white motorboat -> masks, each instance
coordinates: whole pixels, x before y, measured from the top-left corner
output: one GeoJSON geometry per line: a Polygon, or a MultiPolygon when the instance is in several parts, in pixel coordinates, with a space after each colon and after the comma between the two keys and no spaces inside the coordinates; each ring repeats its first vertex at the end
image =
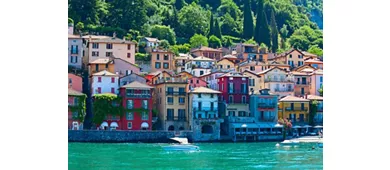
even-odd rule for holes
{"type": "Polygon", "coordinates": [[[299,144],[299,141],[293,140],[284,140],[284,141],[280,143],[280,145],[285,146],[294,146],[299,144]]]}
{"type": "Polygon", "coordinates": [[[188,143],[188,139],[186,138],[180,138],[174,137],[176,138],[169,138],[176,141],[180,143],[181,144],[174,144],[166,146],[163,146],[164,150],[169,151],[198,151],[199,149],[199,147],[194,145],[192,145],[188,143]]]}

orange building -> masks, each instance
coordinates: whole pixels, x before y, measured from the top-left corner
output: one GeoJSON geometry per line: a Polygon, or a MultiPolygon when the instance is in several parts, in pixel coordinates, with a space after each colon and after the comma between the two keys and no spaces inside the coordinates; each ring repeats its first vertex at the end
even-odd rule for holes
{"type": "Polygon", "coordinates": [[[218,60],[222,58],[222,50],[220,49],[216,49],[203,46],[202,46],[198,48],[196,48],[191,50],[190,53],[198,57],[200,56],[204,56],[212,59],[218,60]]]}
{"type": "Polygon", "coordinates": [[[151,72],[167,70],[174,70],[175,66],[174,65],[174,53],[170,51],[167,51],[154,49],[151,53],[151,72]]]}

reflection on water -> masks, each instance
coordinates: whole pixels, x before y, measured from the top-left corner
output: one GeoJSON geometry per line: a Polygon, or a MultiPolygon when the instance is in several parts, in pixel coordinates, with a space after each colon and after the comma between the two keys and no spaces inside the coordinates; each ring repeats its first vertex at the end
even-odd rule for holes
{"type": "Polygon", "coordinates": [[[167,144],[104,144],[82,143],[71,143],[67,146],[69,151],[68,158],[69,169],[287,169],[322,169],[323,158],[322,149],[317,148],[312,150],[313,144],[307,144],[303,143],[296,147],[276,147],[274,142],[265,143],[206,143],[194,144],[200,146],[200,151],[194,151],[190,152],[180,151],[176,152],[172,151],[164,151],[161,147],[167,144]]]}

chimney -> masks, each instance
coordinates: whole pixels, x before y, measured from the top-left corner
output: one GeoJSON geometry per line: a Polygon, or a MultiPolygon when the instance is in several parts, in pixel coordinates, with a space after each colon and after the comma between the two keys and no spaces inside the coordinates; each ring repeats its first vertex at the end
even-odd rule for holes
{"type": "Polygon", "coordinates": [[[116,32],[113,33],[113,38],[116,38],[116,32]]]}
{"type": "Polygon", "coordinates": [[[305,93],[305,99],[307,99],[307,93],[305,93]]]}
{"type": "Polygon", "coordinates": [[[72,23],[68,24],[68,34],[74,35],[72,34],[74,34],[74,27],[72,23]]]}

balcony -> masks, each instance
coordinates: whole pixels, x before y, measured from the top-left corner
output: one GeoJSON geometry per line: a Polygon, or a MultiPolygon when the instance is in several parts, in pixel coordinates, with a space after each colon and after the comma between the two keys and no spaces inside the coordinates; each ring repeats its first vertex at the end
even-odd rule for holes
{"type": "Polygon", "coordinates": [[[167,116],[166,119],[166,121],[186,121],[186,117],[172,116],[167,116]]]}
{"type": "Polygon", "coordinates": [[[263,81],[267,83],[268,82],[286,82],[295,83],[291,80],[286,78],[284,79],[279,79],[269,78],[271,79],[266,79],[263,81]]]}
{"type": "Polygon", "coordinates": [[[276,108],[276,103],[258,103],[258,108],[261,109],[271,109],[276,108]]]}
{"type": "Polygon", "coordinates": [[[295,90],[291,89],[274,89],[274,92],[292,92],[295,90]]]}
{"type": "Polygon", "coordinates": [[[188,79],[178,78],[172,78],[168,79],[157,79],[155,82],[155,84],[164,83],[188,83],[188,79]]]}
{"type": "Polygon", "coordinates": [[[143,93],[145,94],[139,93],[126,93],[126,97],[131,98],[151,98],[151,96],[152,95],[148,94],[143,93]]]}
{"type": "Polygon", "coordinates": [[[218,111],[217,107],[194,107],[194,109],[193,107],[194,111],[218,111]]]}
{"type": "Polygon", "coordinates": [[[306,82],[296,82],[297,85],[310,85],[306,82]]]}
{"type": "Polygon", "coordinates": [[[186,94],[186,92],[174,91],[166,91],[166,95],[174,95],[185,96],[186,94]]]}
{"type": "Polygon", "coordinates": [[[306,111],[309,109],[306,107],[302,107],[304,108],[300,107],[295,107],[291,108],[293,107],[291,107],[285,108],[285,111],[306,111]]]}
{"type": "Polygon", "coordinates": [[[229,117],[229,122],[236,123],[253,123],[255,122],[255,118],[253,117],[229,117]]]}

